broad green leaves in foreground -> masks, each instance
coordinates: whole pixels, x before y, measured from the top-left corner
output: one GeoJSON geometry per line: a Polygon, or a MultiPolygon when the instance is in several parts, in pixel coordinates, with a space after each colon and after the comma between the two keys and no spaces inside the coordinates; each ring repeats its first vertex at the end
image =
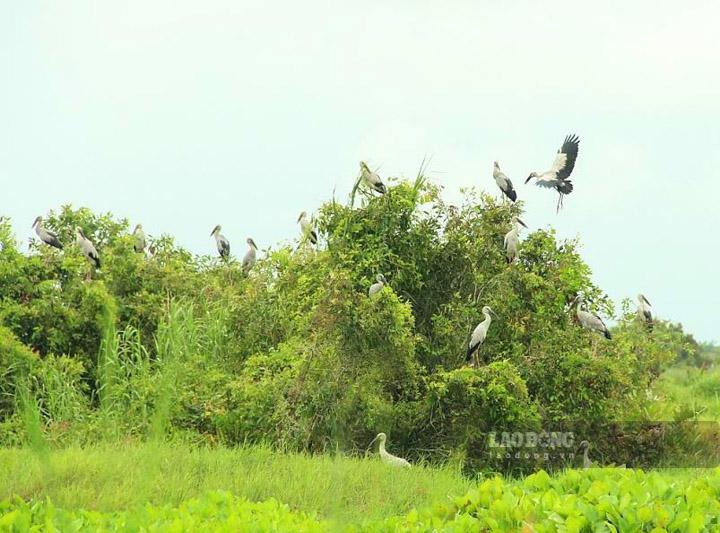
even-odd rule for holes
{"type": "MultiPolygon", "coordinates": [[[[620,531],[687,532],[716,531],[720,526],[720,469],[700,479],[676,478],[671,474],[620,469],[592,469],[585,471],[570,470],[553,478],[542,470],[515,483],[498,477],[486,480],[465,495],[449,503],[440,503],[428,510],[413,510],[405,516],[372,523],[344,526],[347,531],[391,532],[396,531],[515,531],[540,532],[571,531],[620,531]]],[[[190,500],[176,508],[147,506],[125,512],[105,513],[56,509],[49,501],[28,504],[20,500],[0,502],[0,531],[18,532],[31,530],[62,531],[277,531],[311,532],[336,531],[338,526],[304,513],[296,512],[272,499],[261,503],[253,503],[224,492],[213,492],[202,498],[190,500]]]]}

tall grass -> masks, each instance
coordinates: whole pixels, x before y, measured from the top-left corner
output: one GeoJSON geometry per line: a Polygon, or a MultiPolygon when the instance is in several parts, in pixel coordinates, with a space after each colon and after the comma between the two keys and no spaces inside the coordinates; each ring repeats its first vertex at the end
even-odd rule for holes
{"type": "Polygon", "coordinates": [[[427,507],[465,493],[473,483],[453,469],[416,467],[399,470],[383,464],[374,456],[364,459],[355,459],[334,455],[315,456],[279,453],[263,447],[231,449],[181,446],[155,442],[135,446],[107,444],[95,447],[73,447],[49,452],[49,456],[42,460],[29,450],[0,450],[0,500],[14,494],[26,499],[50,498],[56,506],[67,508],[84,508],[103,511],[124,510],[147,503],[176,505],[189,498],[202,495],[210,490],[226,490],[252,501],[259,501],[273,497],[295,509],[316,512],[322,517],[341,522],[362,522],[405,513],[416,507],[427,507]],[[46,475],[48,463],[54,475],[46,475]]]}

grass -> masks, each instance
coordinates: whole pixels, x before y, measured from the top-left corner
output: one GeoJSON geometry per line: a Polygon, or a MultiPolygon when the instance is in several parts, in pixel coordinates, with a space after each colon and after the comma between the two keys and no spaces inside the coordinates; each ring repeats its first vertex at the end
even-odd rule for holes
{"type": "Polygon", "coordinates": [[[650,416],[657,420],[675,420],[679,418],[690,418],[702,421],[720,421],[720,367],[716,367],[710,370],[702,370],[695,367],[680,366],[671,368],[664,372],[654,385],[652,392],[655,398],[649,410],[650,416]]]}
{"type": "Polygon", "coordinates": [[[361,523],[407,513],[414,508],[423,508],[450,500],[467,492],[474,483],[451,469],[416,467],[398,470],[385,465],[375,458],[357,459],[329,455],[315,456],[279,453],[265,448],[202,448],[153,442],[145,444],[107,445],[93,447],[72,447],[40,454],[30,449],[0,449],[0,500],[16,495],[26,500],[50,498],[55,506],[70,509],[81,508],[106,512],[136,508],[146,503],[175,506],[188,499],[201,496],[212,490],[224,490],[252,501],[262,501],[272,497],[288,505],[294,510],[316,513],[319,518],[341,523],[361,523]]]}

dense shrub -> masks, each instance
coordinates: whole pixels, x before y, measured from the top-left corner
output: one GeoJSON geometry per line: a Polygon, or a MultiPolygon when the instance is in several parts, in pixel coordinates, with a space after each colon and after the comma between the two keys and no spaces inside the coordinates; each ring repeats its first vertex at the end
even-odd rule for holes
{"type": "MultiPolygon", "coordinates": [[[[574,241],[559,242],[551,230],[532,231],[524,238],[518,262],[508,266],[501,246],[512,216],[521,214],[522,204],[499,204],[491,197],[468,192],[460,206],[446,205],[437,188],[421,178],[400,182],[379,198],[355,189],[348,205],[331,200],[319,210],[317,224],[325,244],[317,250],[305,243],[269,251],[246,276],[238,262],[193,256],[166,236],[151,239],[154,256],[134,253],[128,221],[65,206],[46,217],[46,226],[57,231],[66,246],[61,252],[34,241],[28,254],[20,253],[6,221],[0,224],[0,319],[18,340],[44,359],[31,390],[48,424],[84,420],[86,437],[106,433],[142,435],[181,431],[231,443],[268,441],[315,452],[330,447],[359,453],[378,431],[388,432],[399,451],[411,458],[463,457],[470,466],[499,466],[484,461],[488,431],[590,420],[603,422],[641,411],[647,388],[667,364],[694,348],[679,328],[659,322],[652,334],[638,322],[625,304],[612,342],[579,328],[568,305],[579,292],[599,311],[612,316],[612,304],[594,283],[574,241]],[[468,335],[479,321],[483,305],[490,305],[496,314],[480,353],[487,366],[476,370],[464,366],[468,335]],[[104,264],[90,282],[83,281],[89,267],[74,244],[74,226],[81,226],[99,249],[104,264]],[[367,288],[381,272],[389,283],[375,299],[367,297],[367,288]]],[[[0,408],[12,409],[8,389],[0,408]]],[[[14,355],[4,368],[20,366],[14,355]]]]}

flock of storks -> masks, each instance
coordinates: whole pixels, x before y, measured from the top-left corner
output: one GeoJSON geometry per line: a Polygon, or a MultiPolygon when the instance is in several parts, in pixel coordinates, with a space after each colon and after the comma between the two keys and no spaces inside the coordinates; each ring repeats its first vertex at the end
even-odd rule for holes
{"type": "MultiPolygon", "coordinates": [[[[563,205],[563,197],[573,191],[573,185],[569,178],[574,168],[579,149],[579,138],[575,135],[567,135],[557,153],[550,169],[543,172],[532,172],[524,182],[527,183],[534,178],[538,186],[554,190],[558,192],[557,212],[563,205]]],[[[484,320],[478,324],[471,334],[467,350],[467,360],[475,365],[479,366],[478,352],[486,337],[492,320],[493,311],[488,305],[482,308],[484,320]]],[[[600,333],[610,340],[611,335],[601,317],[589,311],[582,297],[578,295],[571,305],[575,307],[577,319],[583,327],[600,333]]],[[[518,255],[520,225],[527,227],[518,217],[512,217],[511,228],[504,238],[504,246],[508,264],[513,264],[518,255]]],[[[81,227],[76,227],[76,242],[83,254],[95,269],[99,269],[101,265],[100,257],[92,241],[86,236],[81,227]]],[[[370,169],[366,163],[360,161],[360,178],[371,190],[384,195],[388,190],[379,175],[370,169]]],[[[493,168],[493,177],[500,190],[512,203],[518,199],[512,182],[501,170],[497,160],[493,168]]],[[[44,227],[42,217],[37,217],[33,224],[36,233],[42,242],[59,249],[64,248],[56,233],[44,227]]],[[[152,257],[154,250],[148,243],[142,225],[138,224],[133,231],[135,251],[152,257]]],[[[218,252],[221,258],[226,261],[230,259],[230,241],[221,233],[221,225],[216,225],[211,234],[215,239],[218,252]]],[[[297,220],[303,237],[313,244],[318,243],[318,235],[304,210],[297,220]]],[[[251,270],[257,259],[257,246],[252,238],[247,238],[248,249],[242,260],[242,269],[246,274],[251,270]]],[[[644,295],[638,294],[638,315],[652,328],[653,317],[650,303],[644,295]]],[[[388,282],[382,274],[378,274],[375,282],[369,287],[368,294],[372,297],[376,296],[388,282]]],[[[88,271],[88,280],[93,274],[88,271]]]]}
{"type": "MultiPolygon", "coordinates": [[[[557,212],[562,208],[564,196],[573,192],[573,185],[569,178],[574,168],[579,149],[579,138],[575,135],[567,135],[557,153],[551,168],[543,172],[532,172],[524,182],[528,183],[534,177],[538,186],[558,191],[557,212]]],[[[467,351],[468,362],[479,367],[479,349],[487,335],[494,312],[489,306],[483,306],[482,311],[484,318],[471,333],[467,351]]],[[[578,295],[572,302],[579,322],[583,327],[602,334],[609,340],[611,335],[603,321],[598,315],[589,311],[582,297],[578,295]]],[[[504,236],[504,246],[508,264],[513,264],[518,255],[519,241],[519,225],[527,227],[517,216],[511,219],[511,230],[504,236]]],[[[86,236],[81,227],[76,227],[76,243],[94,269],[100,269],[101,263],[100,257],[92,241],[86,236]]],[[[371,190],[384,195],[388,190],[379,175],[370,169],[366,163],[360,161],[360,180],[371,190]]],[[[42,217],[37,217],[32,225],[37,235],[44,244],[60,249],[64,248],[57,234],[44,227],[42,217]]],[[[517,199],[517,194],[510,179],[501,171],[498,162],[494,162],[493,178],[504,195],[514,203],[517,199]]],[[[138,224],[133,231],[135,251],[151,258],[155,250],[148,244],[142,225],[138,224]]],[[[215,238],[218,253],[225,262],[230,259],[230,241],[220,233],[222,227],[218,224],[209,235],[215,238]]],[[[318,241],[318,235],[304,210],[297,219],[303,238],[315,245],[318,241]]],[[[380,433],[376,438],[380,443],[380,455],[383,461],[394,466],[411,466],[403,459],[389,454],[385,449],[386,434],[380,433]]],[[[247,238],[248,249],[242,260],[242,270],[247,274],[256,262],[257,246],[252,238],[247,238]]],[[[650,302],[640,293],[638,298],[638,314],[651,330],[653,320],[650,302]]],[[[376,297],[387,283],[383,274],[378,274],[375,282],[368,289],[368,296],[376,297]]],[[[87,280],[93,273],[89,271],[87,280]]]]}

